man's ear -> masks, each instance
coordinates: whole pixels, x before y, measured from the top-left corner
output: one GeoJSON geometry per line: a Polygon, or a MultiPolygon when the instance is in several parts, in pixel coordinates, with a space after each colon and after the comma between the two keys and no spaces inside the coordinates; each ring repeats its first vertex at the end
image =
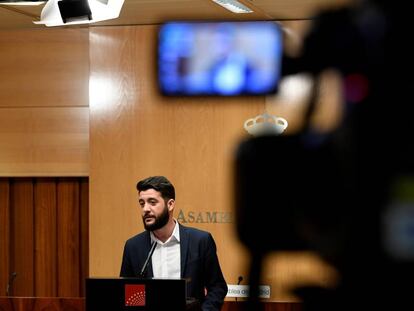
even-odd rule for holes
{"type": "Polygon", "coordinates": [[[170,212],[174,210],[175,204],[175,200],[173,199],[169,199],[167,203],[168,210],[170,211],[170,212]]]}

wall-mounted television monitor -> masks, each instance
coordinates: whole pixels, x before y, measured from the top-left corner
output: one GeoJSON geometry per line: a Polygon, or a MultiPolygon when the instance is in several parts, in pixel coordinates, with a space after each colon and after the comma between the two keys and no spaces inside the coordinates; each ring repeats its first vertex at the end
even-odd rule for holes
{"type": "Polygon", "coordinates": [[[157,75],[159,90],[163,95],[172,96],[229,96],[252,95],[264,95],[273,93],[277,91],[281,73],[281,61],[283,50],[281,27],[273,21],[213,22],[188,22],[176,21],[161,24],[158,31],[157,52],[157,75]]]}

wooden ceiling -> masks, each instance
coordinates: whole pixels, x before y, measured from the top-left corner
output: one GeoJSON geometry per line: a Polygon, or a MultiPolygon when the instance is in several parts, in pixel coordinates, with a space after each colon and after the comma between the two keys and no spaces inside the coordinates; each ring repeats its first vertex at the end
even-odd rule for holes
{"type": "MultiPolygon", "coordinates": [[[[349,4],[351,0],[239,0],[243,3],[255,11],[250,14],[235,14],[228,11],[210,0],[125,0],[121,13],[119,18],[98,23],[92,24],[88,27],[93,27],[105,25],[127,25],[158,24],[167,20],[216,20],[220,19],[231,20],[294,20],[311,19],[318,10],[329,7],[349,4]]],[[[34,6],[12,6],[0,5],[0,30],[39,28],[47,28],[43,25],[36,25],[32,22],[40,19],[41,11],[44,5],[34,6]]]]}

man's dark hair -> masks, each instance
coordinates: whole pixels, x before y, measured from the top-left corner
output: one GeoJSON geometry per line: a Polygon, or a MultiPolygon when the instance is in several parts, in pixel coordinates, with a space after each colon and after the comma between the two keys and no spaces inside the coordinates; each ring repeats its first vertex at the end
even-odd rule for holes
{"type": "Polygon", "coordinates": [[[153,189],[161,193],[162,198],[165,200],[174,199],[175,201],[175,189],[171,182],[165,177],[163,176],[152,176],[147,178],[146,178],[138,182],[136,186],[138,192],[144,191],[149,189],[153,189]]]}

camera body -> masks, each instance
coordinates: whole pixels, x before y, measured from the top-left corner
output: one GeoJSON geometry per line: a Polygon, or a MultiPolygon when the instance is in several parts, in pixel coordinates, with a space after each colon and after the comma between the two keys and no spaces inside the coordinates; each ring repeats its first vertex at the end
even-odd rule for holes
{"type": "Polygon", "coordinates": [[[352,189],[347,189],[346,183],[349,179],[339,153],[332,141],[328,139],[323,142],[314,141],[309,137],[300,134],[285,136],[259,136],[243,141],[239,146],[236,153],[234,190],[235,196],[237,230],[240,240],[251,250],[261,252],[276,250],[313,250],[318,251],[327,256],[336,251],[337,243],[342,234],[341,230],[344,220],[344,213],[347,202],[352,197],[351,193],[352,189]]]}

